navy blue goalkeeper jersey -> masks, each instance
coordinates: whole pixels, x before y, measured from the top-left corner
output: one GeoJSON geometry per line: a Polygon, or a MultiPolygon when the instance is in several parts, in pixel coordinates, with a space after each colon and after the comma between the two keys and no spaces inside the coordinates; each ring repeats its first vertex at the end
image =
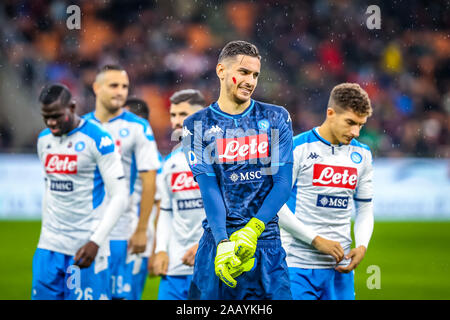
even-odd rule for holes
{"type": "MultiPolygon", "coordinates": [[[[258,211],[273,185],[272,174],[277,173],[279,167],[287,163],[293,163],[293,144],[291,119],[287,110],[282,107],[251,100],[251,104],[243,113],[236,115],[227,114],[221,110],[216,102],[204,109],[199,111],[185,119],[183,131],[183,149],[195,178],[200,174],[206,174],[210,176],[216,176],[223,198],[226,211],[226,225],[228,235],[245,225],[258,211]]],[[[268,223],[260,239],[279,239],[278,217],[276,216],[268,223]]],[[[210,229],[206,218],[203,223],[205,230],[210,229]]]]}

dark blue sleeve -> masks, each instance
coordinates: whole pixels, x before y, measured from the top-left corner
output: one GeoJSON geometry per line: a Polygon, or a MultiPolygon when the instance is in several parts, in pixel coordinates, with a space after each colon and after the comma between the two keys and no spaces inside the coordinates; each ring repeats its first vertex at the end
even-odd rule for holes
{"type": "Polygon", "coordinates": [[[224,203],[223,199],[217,180],[215,176],[209,176],[206,174],[199,174],[197,177],[197,181],[199,185],[202,198],[206,214],[207,219],[215,240],[216,245],[222,240],[228,238],[226,230],[226,212],[224,203]]]}
{"type": "Polygon", "coordinates": [[[282,166],[288,163],[293,163],[293,139],[292,122],[288,111],[283,108],[280,113],[276,131],[272,131],[272,155],[271,153],[272,161],[271,167],[278,166],[282,166]]]}
{"type": "Polygon", "coordinates": [[[271,165],[272,169],[273,186],[257,213],[255,217],[262,221],[266,224],[272,220],[281,208],[288,200],[290,196],[292,188],[293,149],[293,145],[292,122],[289,114],[287,110],[282,107],[277,126],[278,131],[272,132],[272,142],[274,146],[272,149],[272,161],[271,165]]]}
{"type": "Polygon", "coordinates": [[[265,199],[262,205],[258,211],[255,217],[260,220],[266,224],[272,220],[281,208],[288,200],[291,192],[292,186],[292,173],[293,163],[288,163],[278,168],[278,173],[273,175],[273,186],[271,190],[265,199]]]}

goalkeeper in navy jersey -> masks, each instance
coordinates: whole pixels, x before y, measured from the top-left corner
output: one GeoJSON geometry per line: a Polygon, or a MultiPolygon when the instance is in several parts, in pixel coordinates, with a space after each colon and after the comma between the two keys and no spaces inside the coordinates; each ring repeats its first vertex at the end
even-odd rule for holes
{"type": "Polygon", "coordinates": [[[285,259],[286,255],[281,245],[277,212],[288,199],[291,187],[293,155],[292,125],[289,113],[282,107],[256,101],[251,98],[257,84],[261,65],[258,50],[254,45],[244,41],[232,41],[223,48],[219,56],[216,72],[220,80],[220,98],[208,107],[193,114],[184,121],[183,136],[183,149],[195,178],[199,185],[207,217],[203,223],[204,233],[201,239],[195,260],[193,280],[189,292],[189,299],[291,299],[288,271],[285,259]]]}

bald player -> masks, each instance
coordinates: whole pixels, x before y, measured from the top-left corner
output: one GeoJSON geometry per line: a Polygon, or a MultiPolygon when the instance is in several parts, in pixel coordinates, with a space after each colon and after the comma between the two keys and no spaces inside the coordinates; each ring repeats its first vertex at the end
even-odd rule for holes
{"type": "Polygon", "coordinates": [[[129,195],[131,200],[135,189],[138,176],[142,183],[142,195],[139,210],[139,217],[137,217],[132,207],[132,202],[111,233],[111,253],[110,260],[112,288],[112,299],[128,299],[132,290],[132,275],[133,259],[129,255],[144,253],[147,243],[147,232],[149,217],[153,206],[156,187],[156,174],[161,165],[152,130],[147,120],[141,118],[123,108],[128,95],[129,83],[128,75],[122,67],[115,65],[106,65],[99,72],[93,85],[93,89],[96,96],[96,102],[95,111],[85,115],[85,118],[101,124],[112,136],[115,144],[120,154],[127,183],[129,187],[129,195]]]}

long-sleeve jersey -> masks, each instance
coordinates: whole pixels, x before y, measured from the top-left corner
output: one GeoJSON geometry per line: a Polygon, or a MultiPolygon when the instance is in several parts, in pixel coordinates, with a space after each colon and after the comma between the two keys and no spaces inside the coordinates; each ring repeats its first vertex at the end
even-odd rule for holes
{"type": "MultiPolygon", "coordinates": [[[[288,112],[282,107],[252,100],[250,106],[241,114],[233,115],[223,112],[216,102],[208,107],[193,114],[184,121],[183,138],[183,149],[192,170],[194,177],[201,174],[216,177],[226,211],[226,226],[228,235],[242,227],[253,217],[257,214],[274,185],[273,177],[278,171],[280,167],[292,162],[292,135],[291,120],[288,112]]],[[[278,219],[275,212],[272,219],[268,222],[260,239],[279,239],[278,219]]],[[[204,225],[205,230],[210,229],[211,222],[206,219],[204,225]]]]}
{"type": "MultiPolygon", "coordinates": [[[[372,201],[373,194],[372,175],[372,157],[369,147],[353,139],[349,145],[335,145],[331,144],[319,135],[317,127],[294,137],[294,149],[293,186],[291,197],[287,203],[288,207],[303,224],[311,231],[325,238],[339,242],[347,254],[350,249],[351,240],[351,216],[355,200],[362,203],[372,201]]],[[[322,254],[311,245],[295,238],[288,234],[283,235],[283,245],[287,253],[287,262],[289,267],[312,268],[327,268],[334,267],[336,263],[333,256],[322,254]]],[[[344,260],[339,264],[344,265],[348,264],[348,260],[344,260]]]]}

